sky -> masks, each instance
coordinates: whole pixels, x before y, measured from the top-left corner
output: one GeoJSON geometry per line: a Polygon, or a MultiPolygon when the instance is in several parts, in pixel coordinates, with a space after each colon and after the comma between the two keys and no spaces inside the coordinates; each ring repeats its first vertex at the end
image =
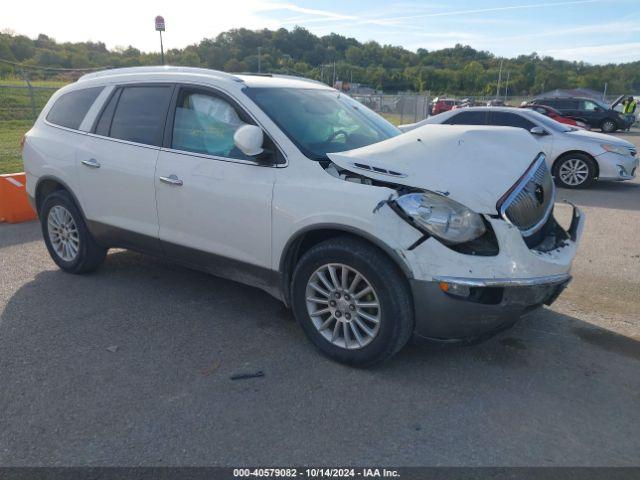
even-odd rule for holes
{"type": "Polygon", "coordinates": [[[249,0],[211,0],[205,1],[183,0],[113,0],[98,7],[96,2],[69,0],[5,1],[0,13],[0,31],[9,31],[34,37],[43,32],[58,41],[104,41],[108,48],[131,45],[144,51],[159,51],[158,33],[154,31],[154,17],[163,14],[166,24],[164,39],[165,49],[184,47],[232,28],[268,29],[303,27],[318,35],[325,35],[333,32],[363,41],[375,40],[383,44],[399,45],[414,51],[420,48],[432,50],[453,46],[459,43],[507,57],[535,52],[562,59],[583,61],[595,64],[628,62],[640,60],[640,0],[481,0],[438,0],[434,1],[394,0],[289,1],[249,0]]]}

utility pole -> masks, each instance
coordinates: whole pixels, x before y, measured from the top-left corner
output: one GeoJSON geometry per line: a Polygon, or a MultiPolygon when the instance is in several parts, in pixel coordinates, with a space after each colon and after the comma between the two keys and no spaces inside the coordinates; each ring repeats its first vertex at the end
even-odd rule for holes
{"type": "Polygon", "coordinates": [[[261,73],[261,48],[259,45],[258,50],[258,73],[261,73]]]}
{"type": "Polygon", "coordinates": [[[499,70],[499,75],[497,84],[496,99],[500,98],[499,97],[500,86],[501,80],[501,75],[503,63],[503,61],[501,58],[499,70]]]}
{"type": "Polygon", "coordinates": [[[508,90],[510,74],[510,71],[508,71],[507,74],[506,84],[505,88],[504,101],[506,102],[507,100],[508,90]]]}
{"type": "Polygon", "coordinates": [[[334,59],[333,66],[333,82],[331,86],[334,87],[335,87],[336,79],[336,63],[334,59]]]}

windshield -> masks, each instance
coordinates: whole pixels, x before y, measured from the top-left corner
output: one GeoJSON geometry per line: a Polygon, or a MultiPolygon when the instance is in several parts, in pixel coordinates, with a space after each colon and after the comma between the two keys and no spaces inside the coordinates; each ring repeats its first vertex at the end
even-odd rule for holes
{"type": "Polygon", "coordinates": [[[533,119],[547,128],[557,132],[568,132],[576,130],[565,124],[563,124],[540,113],[530,109],[528,109],[527,114],[533,119]]]}
{"type": "Polygon", "coordinates": [[[365,146],[385,140],[400,134],[400,130],[387,121],[347,95],[333,90],[268,88],[245,88],[245,92],[283,131],[298,147],[308,157],[315,160],[325,160],[327,153],[345,151],[365,146]]]}

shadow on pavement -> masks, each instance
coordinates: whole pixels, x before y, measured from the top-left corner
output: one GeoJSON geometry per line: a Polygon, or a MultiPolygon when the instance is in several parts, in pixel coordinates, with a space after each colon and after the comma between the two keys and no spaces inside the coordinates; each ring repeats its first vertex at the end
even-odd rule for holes
{"type": "Polygon", "coordinates": [[[557,189],[557,197],[558,201],[567,200],[580,206],[640,211],[640,183],[634,182],[596,182],[590,187],[583,190],[573,190],[561,188],[557,189]]]}
{"type": "Polygon", "coordinates": [[[42,240],[42,234],[37,220],[16,224],[10,224],[0,223],[0,249],[15,245],[27,243],[39,240],[42,240]]]}
{"type": "Polygon", "coordinates": [[[261,291],[128,252],[116,252],[94,275],[76,276],[57,271],[43,272],[13,295],[0,317],[0,465],[212,465],[256,464],[513,465],[634,465],[640,448],[639,342],[545,308],[489,342],[470,347],[410,345],[391,361],[371,370],[352,369],[329,361],[316,352],[281,303],[261,291]],[[232,374],[264,371],[264,378],[233,381],[232,374]]]}

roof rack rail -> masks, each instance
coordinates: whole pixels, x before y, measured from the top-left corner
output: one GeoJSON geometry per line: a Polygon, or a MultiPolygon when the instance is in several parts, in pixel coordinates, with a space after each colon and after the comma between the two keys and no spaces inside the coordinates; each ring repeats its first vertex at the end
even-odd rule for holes
{"type": "Polygon", "coordinates": [[[284,74],[271,74],[272,77],[276,78],[293,79],[305,81],[330,87],[331,86],[321,81],[304,77],[292,75],[284,74]]]}
{"type": "Polygon", "coordinates": [[[232,80],[238,82],[243,81],[235,75],[225,72],[210,69],[193,67],[169,66],[141,66],[139,67],[128,67],[103,70],[86,74],[80,77],[77,81],[82,81],[100,78],[106,78],[111,76],[126,75],[144,73],[158,73],[162,72],[173,73],[188,73],[212,76],[232,80]]]}
{"type": "Polygon", "coordinates": [[[238,75],[253,76],[272,77],[275,75],[271,73],[253,72],[240,72],[236,74],[238,75]]]}

